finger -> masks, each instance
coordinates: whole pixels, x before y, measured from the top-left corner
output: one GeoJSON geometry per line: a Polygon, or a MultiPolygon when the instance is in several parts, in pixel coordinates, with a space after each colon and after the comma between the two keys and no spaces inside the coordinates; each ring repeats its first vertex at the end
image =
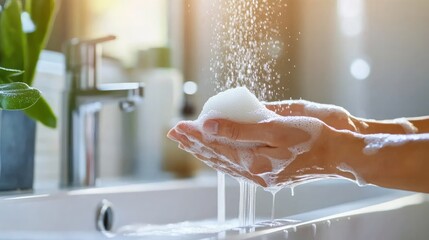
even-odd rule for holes
{"type": "Polygon", "coordinates": [[[181,133],[185,133],[189,131],[193,131],[197,130],[197,127],[192,123],[194,122],[186,121],[181,121],[183,122],[179,122],[174,128],[177,132],[181,133]]]}
{"type": "Polygon", "coordinates": [[[193,145],[188,145],[189,150],[194,152],[199,151],[208,152],[212,154],[212,155],[216,155],[224,161],[230,162],[234,162],[234,160],[239,159],[233,154],[233,150],[227,145],[222,145],[214,141],[206,141],[200,132],[191,130],[184,134],[181,134],[184,138],[188,140],[193,145]],[[216,148],[216,150],[213,149],[216,148]]]}
{"type": "Polygon", "coordinates": [[[194,131],[195,128],[191,122],[185,121],[181,121],[183,122],[180,122],[173,128],[168,132],[167,137],[174,141],[180,142],[185,144],[187,141],[189,144],[190,140],[185,137],[186,135],[185,133],[188,131],[194,131]]]}
{"type": "Polygon", "coordinates": [[[177,132],[188,137],[188,138],[193,140],[196,141],[202,142],[203,141],[203,137],[201,132],[197,129],[186,125],[178,125],[177,128],[177,132]]]}
{"type": "Polygon", "coordinates": [[[273,173],[277,174],[283,171],[295,160],[296,156],[291,152],[287,149],[283,148],[261,147],[257,147],[252,149],[252,151],[255,157],[255,160],[252,165],[249,171],[255,174],[269,173],[273,173]]]}
{"type": "Polygon", "coordinates": [[[283,106],[282,102],[263,102],[263,103],[268,110],[278,113],[282,113],[282,109],[284,108],[284,104],[283,106]]]}
{"type": "Polygon", "coordinates": [[[256,157],[249,168],[249,172],[256,175],[261,174],[267,173],[271,173],[273,170],[273,168],[271,160],[269,158],[262,156],[256,157]]]}
{"type": "MultiPolygon", "coordinates": [[[[207,159],[216,158],[218,158],[217,154],[213,152],[210,148],[208,148],[199,142],[195,140],[191,139],[189,139],[189,144],[180,146],[186,151],[189,152],[195,156],[198,155],[198,156],[202,156],[207,159]]],[[[185,137],[183,134],[183,137],[188,139],[186,135],[185,137]]]]}
{"type": "Polygon", "coordinates": [[[268,157],[275,160],[282,161],[284,160],[285,161],[289,159],[293,156],[291,152],[288,149],[275,147],[258,147],[254,149],[254,152],[256,156],[268,157]]]}
{"type": "Polygon", "coordinates": [[[177,134],[178,134],[176,130],[174,128],[172,129],[167,133],[167,137],[172,140],[177,142],[178,141],[177,134]]]}
{"type": "Polygon", "coordinates": [[[239,123],[227,120],[219,119],[215,120],[207,120],[203,125],[203,129],[208,133],[217,136],[227,138],[234,141],[247,142],[252,142],[265,143],[269,144],[272,143],[272,133],[271,135],[273,125],[271,122],[255,123],[239,123]]]}
{"type": "Polygon", "coordinates": [[[291,113],[291,116],[307,116],[306,111],[306,106],[309,102],[305,100],[287,100],[289,101],[285,101],[288,107],[288,109],[291,113]]]}
{"type": "Polygon", "coordinates": [[[295,156],[288,150],[280,148],[262,147],[257,147],[252,149],[251,149],[255,159],[249,169],[250,172],[254,174],[273,173],[277,173],[288,166],[294,159],[291,159],[295,156]]]}
{"type": "Polygon", "coordinates": [[[192,146],[193,144],[193,142],[189,139],[186,136],[186,135],[181,134],[176,131],[172,131],[171,134],[172,138],[176,139],[174,140],[180,143],[179,144],[183,147],[188,147],[188,148],[192,146]]]}
{"type": "Polygon", "coordinates": [[[193,143],[184,135],[174,130],[171,130],[169,133],[168,137],[173,140],[179,143],[179,149],[180,147],[183,151],[185,147],[190,147],[193,143]]]}
{"type": "Polygon", "coordinates": [[[240,163],[239,157],[237,153],[237,149],[232,147],[231,145],[225,143],[221,143],[215,140],[213,141],[209,141],[205,139],[200,131],[190,129],[185,133],[183,134],[186,134],[186,138],[194,142],[198,142],[204,145],[216,154],[222,156],[228,161],[238,164],[240,163]]]}

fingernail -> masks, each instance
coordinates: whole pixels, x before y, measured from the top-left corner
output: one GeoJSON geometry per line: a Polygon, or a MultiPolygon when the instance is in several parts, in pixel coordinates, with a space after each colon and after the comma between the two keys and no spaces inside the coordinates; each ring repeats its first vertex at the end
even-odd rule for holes
{"type": "Polygon", "coordinates": [[[209,120],[205,122],[203,127],[206,132],[210,134],[216,134],[218,133],[219,123],[217,121],[211,120],[209,120]]]}
{"type": "Polygon", "coordinates": [[[180,123],[176,125],[175,129],[182,129],[183,128],[183,124],[180,123]]]}

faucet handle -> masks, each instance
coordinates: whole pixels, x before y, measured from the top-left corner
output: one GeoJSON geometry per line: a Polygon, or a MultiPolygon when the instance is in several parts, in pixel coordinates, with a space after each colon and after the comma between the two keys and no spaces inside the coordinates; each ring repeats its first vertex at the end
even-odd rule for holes
{"type": "Polygon", "coordinates": [[[93,89],[97,88],[97,83],[98,81],[101,63],[102,49],[100,44],[105,42],[115,40],[117,36],[111,35],[106,35],[108,36],[93,39],[83,40],[76,38],[71,39],[66,45],[65,50],[66,60],[66,64],[67,72],[72,72],[74,77],[68,84],[71,88],[83,90],[86,89],[93,89]]]}

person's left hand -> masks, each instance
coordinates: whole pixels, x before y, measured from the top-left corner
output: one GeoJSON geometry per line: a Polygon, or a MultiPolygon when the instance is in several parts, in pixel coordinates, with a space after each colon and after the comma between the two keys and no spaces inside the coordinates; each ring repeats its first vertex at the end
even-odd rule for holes
{"type": "Polygon", "coordinates": [[[273,111],[282,116],[300,116],[316,118],[322,121],[329,126],[335,129],[340,130],[347,130],[358,133],[363,129],[365,125],[362,120],[357,118],[353,116],[345,109],[341,107],[334,105],[328,104],[324,104],[302,100],[286,100],[279,102],[266,102],[265,107],[270,110],[273,111]]]}

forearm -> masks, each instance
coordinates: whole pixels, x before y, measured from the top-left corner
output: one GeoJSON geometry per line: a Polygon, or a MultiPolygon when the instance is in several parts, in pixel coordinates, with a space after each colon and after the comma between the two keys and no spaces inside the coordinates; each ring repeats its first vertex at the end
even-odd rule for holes
{"type": "Polygon", "coordinates": [[[410,134],[429,133],[429,117],[409,118],[402,118],[391,120],[387,120],[379,121],[375,120],[363,119],[351,117],[351,121],[355,124],[359,132],[359,133],[366,134],[389,133],[390,134],[410,134]]]}
{"type": "Polygon", "coordinates": [[[429,174],[427,173],[429,169],[429,134],[405,135],[363,135],[341,132],[342,143],[335,156],[336,165],[338,166],[338,174],[350,178],[350,172],[354,172],[357,177],[369,184],[373,184],[383,187],[423,192],[429,193],[429,174]]]}

